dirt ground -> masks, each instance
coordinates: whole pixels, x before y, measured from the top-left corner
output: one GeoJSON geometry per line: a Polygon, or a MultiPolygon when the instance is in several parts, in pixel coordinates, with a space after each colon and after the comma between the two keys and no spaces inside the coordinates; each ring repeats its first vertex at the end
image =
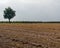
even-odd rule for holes
{"type": "Polygon", "coordinates": [[[31,23],[33,24],[29,23],[9,23],[11,24],[7,23],[0,23],[0,48],[60,48],[60,24],[58,23],[31,23]]]}

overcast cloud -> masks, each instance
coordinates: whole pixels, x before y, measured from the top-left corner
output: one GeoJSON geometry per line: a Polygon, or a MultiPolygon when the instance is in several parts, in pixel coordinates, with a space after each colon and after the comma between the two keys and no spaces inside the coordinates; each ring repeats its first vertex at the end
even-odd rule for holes
{"type": "Polygon", "coordinates": [[[10,7],[16,11],[16,16],[11,20],[16,21],[60,21],[60,0],[0,0],[0,19],[1,21],[4,20],[2,21],[7,20],[3,18],[3,10],[8,7],[10,6],[10,7]]]}

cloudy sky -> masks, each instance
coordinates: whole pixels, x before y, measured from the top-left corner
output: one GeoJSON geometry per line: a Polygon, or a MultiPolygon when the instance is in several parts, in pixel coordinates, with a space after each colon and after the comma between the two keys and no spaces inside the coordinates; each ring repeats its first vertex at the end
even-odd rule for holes
{"type": "Polygon", "coordinates": [[[3,16],[3,10],[8,7],[10,7],[16,11],[16,16],[12,19],[10,20],[17,21],[60,21],[60,0],[0,0],[0,21],[4,20],[3,21],[7,20],[8,19],[4,19],[3,16]]]}

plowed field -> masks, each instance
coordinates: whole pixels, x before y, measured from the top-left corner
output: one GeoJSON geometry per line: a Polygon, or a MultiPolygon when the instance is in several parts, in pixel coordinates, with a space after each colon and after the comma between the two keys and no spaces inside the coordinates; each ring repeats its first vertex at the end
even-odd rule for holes
{"type": "Polygon", "coordinates": [[[1,23],[0,26],[0,48],[60,48],[60,24],[56,23],[31,23],[33,24],[29,23],[9,23],[11,24],[7,23],[1,23]]]}

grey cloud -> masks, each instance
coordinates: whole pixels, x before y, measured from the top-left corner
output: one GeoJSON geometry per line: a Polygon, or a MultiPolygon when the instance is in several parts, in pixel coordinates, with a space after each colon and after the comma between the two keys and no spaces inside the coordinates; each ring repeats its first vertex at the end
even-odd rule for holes
{"type": "Polygon", "coordinates": [[[0,20],[4,20],[3,16],[1,12],[3,12],[4,8],[8,7],[9,6],[13,8],[15,11],[16,9],[16,17],[15,17],[11,20],[16,20],[20,21],[20,20],[24,21],[22,20],[33,21],[59,21],[60,19],[60,0],[10,0],[9,3],[8,3],[4,5],[0,5],[1,9],[0,7],[0,13],[2,17],[1,16],[0,20]]]}

